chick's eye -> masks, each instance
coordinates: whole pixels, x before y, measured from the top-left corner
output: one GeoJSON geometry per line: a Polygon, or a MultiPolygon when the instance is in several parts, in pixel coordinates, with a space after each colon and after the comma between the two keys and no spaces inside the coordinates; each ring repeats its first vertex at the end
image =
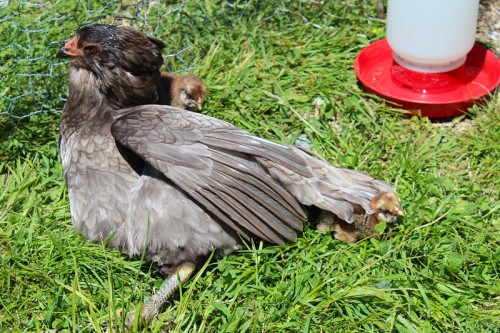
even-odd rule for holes
{"type": "Polygon", "coordinates": [[[98,50],[98,46],[96,45],[88,45],[84,47],[84,49],[85,53],[89,54],[93,54],[97,52],[98,50]]]}

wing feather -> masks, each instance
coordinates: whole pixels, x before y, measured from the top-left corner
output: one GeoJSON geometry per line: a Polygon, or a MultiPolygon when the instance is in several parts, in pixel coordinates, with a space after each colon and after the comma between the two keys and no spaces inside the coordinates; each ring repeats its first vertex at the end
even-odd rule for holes
{"type": "Polygon", "coordinates": [[[306,177],[312,177],[314,176],[310,169],[304,164],[304,160],[298,158],[292,147],[265,140],[238,129],[235,131],[221,133],[220,131],[211,132],[206,134],[203,141],[206,145],[235,150],[236,148],[240,153],[251,154],[260,158],[272,159],[284,167],[294,172],[299,173],[306,177]]]}
{"type": "Polygon", "coordinates": [[[306,206],[314,206],[331,212],[344,221],[352,223],[355,211],[363,210],[366,214],[373,214],[369,201],[380,191],[394,192],[391,186],[360,171],[334,167],[307,151],[262,139],[226,122],[200,114],[164,106],[146,105],[122,110],[112,127],[112,133],[117,141],[132,151],[161,172],[212,214],[217,216],[236,232],[249,233],[278,244],[284,239],[296,239],[295,231],[302,230],[302,222],[306,215],[306,206]]]}
{"type": "MultiPolygon", "coordinates": [[[[253,192],[260,191],[264,194],[258,197],[260,203],[265,206],[276,215],[280,216],[284,214],[293,214],[295,216],[299,215],[303,219],[307,218],[302,207],[295,198],[291,198],[288,192],[279,184],[275,180],[264,175],[265,171],[260,168],[257,174],[255,164],[250,164],[247,160],[218,151],[213,151],[213,157],[221,164],[217,167],[226,174],[238,179],[242,181],[241,185],[246,187],[253,192]],[[281,200],[279,206],[274,198],[277,194],[281,200]],[[232,167],[235,163],[239,164],[237,170],[232,167]],[[255,177],[259,175],[262,177],[255,177]],[[281,209],[282,206],[285,210],[281,209]]],[[[291,225],[294,229],[301,230],[302,222],[291,225]]],[[[296,220],[290,218],[291,223],[296,220]]]]}
{"type": "MultiPolygon", "coordinates": [[[[303,229],[302,220],[307,216],[304,207],[277,181],[270,177],[251,152],[259,149],[251,146],[260,142],[250,135],[244,136],[237,133],[232,144],[226,139],[217,139],[217,133],[221,136],[234,130],[244,132],[221,121],[178,109],[158,106],[142,106],[126,110],[115,122],[112,127],[112,134],[118,142],[131,150],[177,185],[190,197],[234,231],[246,237],[250,234],[273,243],[282,244],[285,240],[296,240],[296,231],[303,229]]],[[[283,163],[294,169],[301,169],[300,165],[293,162],[292,156],[283,158],[283,163]]],[[[263,157],[270,157],[271,153],[263,150],[263,157]]]]}
{"type": "MultiPolygon", "coordinates": [[[[275,231],[284,237],[289,240],[296,240],[295,232],[283,223],[275,223],[267,225],[267,221],[272,221],[277,218],[283,221],[286,210],[276,211],[276,214],[271,213],[273,209],[265,202],[266,199],[275,203],[273,199],[264,194],[257,196],[251,195],[256,192],[253,191],[243,183],[239,183],[237,188],[232,188],[236,182],[232,179],[218,171],[214,171],[214,187],[216,187],[229,198],[234,206],[244,218],[246,215],[255,228],[263,228],[266,235],[273,235],[275,231]]],[[[273,243],[280,237],[276,235],[273,243]]]]}

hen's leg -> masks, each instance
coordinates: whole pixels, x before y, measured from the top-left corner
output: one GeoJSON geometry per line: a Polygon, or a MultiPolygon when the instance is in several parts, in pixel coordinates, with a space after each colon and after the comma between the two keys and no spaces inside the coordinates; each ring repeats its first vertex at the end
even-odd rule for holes
{"type": "MultiPolygon", "coordinates": [[[[187,262],[180,265],[177,270],[177,274],[170,276],[167,281],[143,306],[141,312],[141,323],[149,323],[159,311],[161,307],[172,295],[179,287],[179,283],[183,284],[188,281],[191,275],[194,271],[196,267],[194,263],[190,262],[187,262]]],[[[132,324],[135,317],[135,311],[127,313],[127,317],[129,320],[129,325],[132,324]]]]}

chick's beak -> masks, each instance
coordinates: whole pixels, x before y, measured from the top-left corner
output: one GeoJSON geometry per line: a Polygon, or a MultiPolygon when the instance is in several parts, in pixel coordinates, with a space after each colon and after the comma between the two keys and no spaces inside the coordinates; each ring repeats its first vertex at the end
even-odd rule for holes
{"type": "Polygon", "coordinates": [[[403,220],[404,214],[403,212],[399,207],[393,214],[391,221],[392,223],[396,224],[400,224],[403,220]]]}

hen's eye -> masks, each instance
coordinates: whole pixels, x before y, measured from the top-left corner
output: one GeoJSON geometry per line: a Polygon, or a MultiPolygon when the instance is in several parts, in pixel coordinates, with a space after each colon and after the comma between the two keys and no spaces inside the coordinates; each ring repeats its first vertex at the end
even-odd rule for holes
{"type": "Polygon", "coordinates": [[[89,54],[93,54],[97,52],[98,50],[98,46],[96,45],[88,45],[84,47],[84,49],[85,53],[89,54]]]}

